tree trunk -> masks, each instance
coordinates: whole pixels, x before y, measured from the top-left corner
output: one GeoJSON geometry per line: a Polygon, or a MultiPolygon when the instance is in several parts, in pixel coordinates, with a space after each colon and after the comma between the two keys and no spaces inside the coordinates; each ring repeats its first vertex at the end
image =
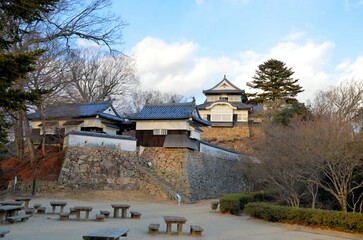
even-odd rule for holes
{"type": "Polygon", "coordinates": [[[36,158],[35,153],[34,146],[31,137],[31,133],[29,121],[28,119],[25,111],[21,111],[21,115],[22,119],[24,122],[24,129],[27,146],[29,154],[30,160],[31,165],[34,166],[35,158],[36,158]]]}
{"type": "Polygon", "coordinates": [[[13,119],[14,134],[15,138],[16,153],[18,161],[21,162],[24,160],[24,146],[23,131],[23,127],[22,122],[20,119],[19,114],[16,113],[14,118],[13,119]]]}
{"type": "Polygon", "coordinates": [[[346,212],[347,212],[347,199],[345,194],[341,194],[340,203],[341,211],[346,212]]]}
{"type": "Polygon", "coordinates": [[[36,186],[37,178],[38,164],[38,160],[36,160],[35,164],[34,162],[33,171],[33,175],[32,190],[32,196],[35,196],[36,192],[36,186]]]}
{"type": "Polygon", "coordinates": [[[37,108],[41,116],[42,124],[42,133],[41,146],[42,152],[44,159],[46,156],[46,151],[45,147],[46,143],[46,117],[43,111],[43,105],[41,104],[37,106],[37,108]]]}

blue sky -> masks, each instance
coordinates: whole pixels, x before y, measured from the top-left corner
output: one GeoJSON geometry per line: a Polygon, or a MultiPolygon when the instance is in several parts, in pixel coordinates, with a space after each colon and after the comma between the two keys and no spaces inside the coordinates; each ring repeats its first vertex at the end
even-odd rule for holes
{"type": "Polygon", "coordinates": [[[112,10],[130,24],[123,31],[123,44],[119,49],[135,58],[139,77],[143,88],[175,92],[188,97],[195,96],[198,102],[205,101],[201,90],[210,88],[220,81],[225,73],[230,81],[248,92],[254,92],[244,84],[251,80],[258,65],[272,57],[284,62],[295,71],[294,77],[300,79],[299,82],[305,90],[298,98],[303,101],[313,98],[315,92],[339,84],[342,80],[363,79],[363,0],[166,0],[113,0],[112,10]]]}

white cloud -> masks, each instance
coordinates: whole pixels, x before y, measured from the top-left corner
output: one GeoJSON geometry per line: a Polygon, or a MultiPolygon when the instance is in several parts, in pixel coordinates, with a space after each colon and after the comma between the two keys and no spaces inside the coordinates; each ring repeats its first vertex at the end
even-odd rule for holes
{"type": "MultiPolygon", "coordinates": [[[[142,84],[142,89],[152,89],[164,91],[172,91],[187,96],[196,96],[198,102],[204,101],[204,96],[201,91],[212,87],[222,79],[225,73],[228,79],[241,88],[249,92],[256,90],[246,89],[246,82],[251,81],[258,65],[271,58],[275,58],[284,62],[295,71],[294,78],[300,79],[299,84],[306,90],[298,96],[300,100],[304,100],[311,99],[317,90],[321,89],[328,85],[335,85],[331,80],[329,74],[324,71],[330,53],[334,47],[334,42],[326,42],[320,43],[308,42],[304,44],[298,44],[293,41],[282,41],[265,53],[250,51],[241,52],[237,57],[233,58],[225,56],[217,57],[201,57],[197,56],[199,46],[193,42],[173,43],[167,43],[159,39],[147,37],[136,45],[132,52],[136,59],[138,66],[138,75],[142,84]]],[[[354,69],[358,69],[359,62],[357,62],[354,69]]]]}
{"type": "Polygon", "coordinates": [[[79,47],[84,48],[99,48],[100,46],[100,45],[93,41],[80,38],[79,37],[76,41],[76,43],[79,47]]]}
{"type": "Polygon", "coordinates": [[[339,78],[340,81],[351,80],[351,79],[360,80],[360,81],[363,80],[363,67],[362,69],[363,63],[363,56],[359,56],[353,61],[349,60],[345,60],[339,64],[337,65],[336,70],[340,71],[339,78]]]}
{"type": "Polygon", "coordinates": [[[306,32],[304,31],[294,31],[293,29],[293,31],[282,38],[282,41],[286,41],[290,42],[291,41],[295,41],[300,39],[306,35],[306,32]]]}
{"type": "Polygon", "coordinates": [[[255,92],[255,89],[250,89],[245,87],[245,83],[251,81],[259,64],[260,64],[272,58],[282,61],[295,72],[293,77],[299,79],[299,83],[305,91],[299,94],[298,98],[302,101],[312,98],[316,91],[324,88],[329,83],[330,78],[327,73],[323,70],[330,52],[334,45],[332,42],[325,42],[320,44],[312,43],[312,42],[300,45],[293,42],[282,42],[271,48],[268,52],[264,54],[250,51],[241,53],[240,56],[242,68],[240,70],[241,72],[235,78],[235,83],[239,86],[246,89],[247,92],[255,92]]]}
{"type": "Polygon", "coordinates": [[[346,10],[350,10],[363,6],[363,0],[344,0],[344,7],[346,10]]]}

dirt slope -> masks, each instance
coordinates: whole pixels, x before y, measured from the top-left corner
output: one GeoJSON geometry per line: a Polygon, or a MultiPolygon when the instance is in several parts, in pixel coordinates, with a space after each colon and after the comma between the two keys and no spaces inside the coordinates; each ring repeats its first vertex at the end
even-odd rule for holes
{"type": "MultiPolygon", "coordinates": [[[[33,168],[30,163],[30,159],[28,155],[26,155],[24,161],[20,162],[17,158],[11,158],[0,161],[2,172],[0,175],[0,189],[3,189],[7,187],[10,180],[13,180],[15,176],[22,180],[29,181],[33,179],[33,168]]],[[[38,169],[37,178],[39,180],[43,180],[50,181],[55,180],[58,178],[61,168],[61,160],[62,152],[59,151],[59,148],[53,147],[48,147],[46,150],[46,155],[44,159],[42,154],[38,152],[38,156],[40,160],[38,169]]]]}

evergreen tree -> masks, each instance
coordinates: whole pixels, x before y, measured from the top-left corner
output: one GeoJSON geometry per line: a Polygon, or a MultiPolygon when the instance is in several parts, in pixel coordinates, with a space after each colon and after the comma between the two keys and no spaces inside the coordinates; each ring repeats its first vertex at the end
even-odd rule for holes
{"type": "Polygon", "coordinates": [[[284,105],[293,103],[298,101],[295,97],[298,93],[303,92],[302,87],[297,84],[298,80],[291,77],[294,73],[291,68],[288,68],[285,63],[275,59],[269,59],[269,60],[259,65],[253,77],[253,81],[247,83],[247,86],[256,89],[262,90],[261,93],[248,94],[248,96],[253,98],[249,101],[252,103],[262,103],[267,106],[271,109],[277,109],[284,105]]]}
{"type": "Polygon", "coordinates": [[[29,52],[18,53],[9,51],[9,46],[20,41],[16,36],[21,32],[23,33],[27,31],[22,28],[22,23],[28,23],[36,21],[41,21],[42,14],[51,11],[54,5],[57,0],[30,0],[24,1],[0,0],[0,72],[0,148],[7,140],[7,128],[10,126],[5,115],[17,110],[24,109],[26,102],[36,102],[44,91],[35,91],[29,92],[15,87],[16,82],[26,77],[27,73],[31,72],[37,58],[42,54],[42,50],[36,50],[29,52]]]}

